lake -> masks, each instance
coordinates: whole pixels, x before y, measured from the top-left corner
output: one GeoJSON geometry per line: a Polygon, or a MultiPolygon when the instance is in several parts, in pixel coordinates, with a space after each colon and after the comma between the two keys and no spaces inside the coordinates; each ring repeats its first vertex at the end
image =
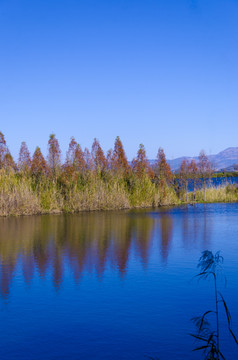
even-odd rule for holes
{"type": "MultiPolygon", "coordinates": [[[[207,178],[205,182],[206,182],[206,186],[207,188],[211,187],[216,188],[220,187],[224,187],[228,185],[233,185],[237,186],[238,184],[238,176],[228,176],[226,177],[212,177],[211,179],[207,178]]],[[[188,184],[187,191],[190,192],[194,191],[194,187],[195,185],[195,189],[198,190],[203,188],[203,181],[200,177],[200,179],[196,179],[196,181],[194,185],[194,180],[190,179],[188,180],[188,184]]],[[[178,179],[177,178],[177,183],[178,185],[181,184],[180,180],[178,179]]]]}
{"type": "MultiPolygon", "coordinates": [[[[226,288],[221,278],[219,285],[232,315],[234,332],[238,333],[238,204],[201,204],[193,206],[129,211],[83,213],[75,215],[50,215],[0,219],[0,356],[0,360],[25,359],[97,359],[101,360],[144,359],[148,356],[156,357],[161,360],[165,359],[188,360],[201,358],[201,354],[191,350],[198,345],[189,334],[196,331],[191,319],[214,307],[213,284],[211,280],[198,280],[194,277],[198,272],[197,265],[201,252],[207,249],[215,252],[219,250],[224,257],[224,271],[227,281],[226,288]]],[[[221,348],[227,360],[237,358],[238,348],[227,332],[225,314],[221,312],[221,348]]]]}

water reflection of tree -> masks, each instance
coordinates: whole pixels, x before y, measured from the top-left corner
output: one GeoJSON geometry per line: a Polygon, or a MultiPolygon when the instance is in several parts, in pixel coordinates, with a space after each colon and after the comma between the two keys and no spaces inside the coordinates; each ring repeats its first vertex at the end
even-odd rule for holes
{"type": "Polygon", "coordinates": [[[209,217],[209,209],[208,209],[206,204],[204,204],[203,219],[203,231],[202,236],[203,244],[203,248],[205,248],[209,247],[210,243],[212,227],[212,224],[211,217],[209,217]]]}
{"type": "Polygon", "coordinates": [[[113,265],[117,267],[119,271],[122,276],[126,273],[128,259],[129,257],[132,239],[133,237],[133,229],[135,225],[134,220],[128,216],[129,217],[121,217],[117,219],[116,223],[114,223],[115,229],[111,228],[112,240],[112,256],[111,260],[113,265]]]}
{"type": "Polygon", "coordinates": [[[142,261],[144,266],[146,266],[148,261],[149,251],[149,246],[151,241],[154,224],[153,220],[149,217],[147,217],[142,220],[139,218],[136,219],[135,233],[136,239],[136,245],[138,252],[138,254],[142,261]]]}
{"type": "Polygon", "coordinates": [[[27,255],[23,255],[22,266],[23,274],[25,282],[28,285],[30,285],[32,279],[34,274],[35,267],[34,258],[31,253],[27,255]]]}
{"type": "Polygon", "coordinates": [[[15,267],[15,263],[11,262],[2,265],[1,269],[1,273],[0,290],[1,296],[4,298],[8,298],[9,293],[10,289],[10,284],[14,274],[15,267]]]}
{"type": "Polygon", "coordinates": [[[172,218],[169,214],[163,213],[161,213],[159,221],[160,226],[161,242],[161,252],[162,258],[165,262],[167,260],[169,252],[170,244],[171,244],[173,227],[173,222],[172,218]]]}
{"type": "Polygon", "coordinates": [[[35,273],[37,273],[42,277],[52,277],[55,288],[59,288],[63,281],[65,267],[69,266],[74,275],[75,281],[79,281],[84,272],[95,272],[99,277],[103,276],[106,266],[110,265],[116,268],[122,276],[126,273],[131,249],[134,242],[138,255],[145,265],[147,261],[149,245],[154,222],[151,218],[144,216],[130,216],[124,213],[117,212],[113,213],[102,213],[56,216],[47,216],[0,219],[0,256],[1,278],[1,294],[7,298],[9,292],[9,288],[17,262],[20,260],[21,269],[26,284],[30,284],[35,273]]]}
{"type": "Polygon", "coordinates": [[[209,209],[205,203],[204,205],[194,206],[189,206],[184,209],[182,227],[182,237],[184,245],[187,249],[195,245],[196,243],[201,244],[201,248],[209,247],[210,243],[211,236],[212,230],[212,220],[209,216],[209,209]]]}

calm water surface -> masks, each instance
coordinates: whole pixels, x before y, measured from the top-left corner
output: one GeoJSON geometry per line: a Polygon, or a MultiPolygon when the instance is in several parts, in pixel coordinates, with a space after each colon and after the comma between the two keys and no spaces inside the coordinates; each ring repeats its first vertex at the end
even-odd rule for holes
{"type": "MultiPolygon", "coordinates": [[[[214,177],[210,179],[206,179],[206,185],[208,188],[211,187],[215,188],[220,187],[226,187],[224,186],[235,184],[233,185],[238,185],[238,176],[229,176],[227,177],[214,177]]],[[[194,191],[194,181],[192,180],[188,180],[188,187],[187,189],[190,193],[190,191],[194,191]]],[[[203,187],[203,183],[202,179],[198,180],[197,179],[195,186],[196,189],[202,189],[203,187]]]]}
{"type": "MultiPolygon", "coordinates": [[[[224,266],[227,282],[226,289],[221,283],[223,295],[226,299],[233,317],[233,329],[238,334],[238,204],[209,204],[167,209],[120,212],[87,213],[76,215],[47,216],[0,219],[0,360],[23,359],[104,359],[146,359],[146,356],[157,356],[160,360],[167,359],[201,359],[201,354],[190,352],[196,344],[188,334],[194,331],[194,327],[190,319],[213,307],[214,302],[213,285],[211,281],[198,281],[192,278],[197,274],[196,265],[201,252],[206,249],[214,251],[220,250],[225,259],[224,266]]],[[[227,359],[238,359],[238,349],[229,337],[225,327],[225,314],[222,314],[221,346],[227,359]]]]}

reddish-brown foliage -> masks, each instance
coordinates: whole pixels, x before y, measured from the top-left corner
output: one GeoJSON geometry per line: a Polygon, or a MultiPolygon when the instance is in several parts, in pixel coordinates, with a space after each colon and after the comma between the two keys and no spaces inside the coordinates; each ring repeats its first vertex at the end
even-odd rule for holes
{"type": "Polygon", "coordinates": [[[153,172],[149,164],[149,162],[146,155],[146,151],[144,145],[142,144],[139,145],[139,150],[138,150],[136,159],[133,159],[132,162],[132,168],[138,177],[141,177],[146,174],[151,177],[153,176],[153,172]]]}
{"type": "Polygon", "coordinates": [[[66,161],[62,168],[63,172],[62,173],[61,179],[65,184],[69,183],[73,181],[74,183],[78,179],[80,174],[81,174],[87,169],[86,167],[86,163],[84,158],[84,154],[79,144],[76,142],[74,137],[72,137],[69,146],[66,156],[66,161]]]}
{"type": "Polygon", "coordinates": [[[188,172],[189,162],[188,160],[184,159],[181,163],[179,171],[180,174],[184,176],[187,176],[188,172]]]}
{"type": "Polygon", "coordinates": [[[3,168],[4,168],[7,170],[16,170],[16,165],[11,154],[10,153],[6,144],[5,138],[2,132],[0,132],[0,169],[3,168]]]}
{"type": "Polygon", "coordinates": [[[159,148],[157,156],[156,171],[159,177],[160,181],[161,182],[167,181],[165,182],[170,183],[171,183],[173,179],[173,175],[170,167],[166,160],[165,154],[163,149],[161,148],[159,148]]]}
{"type": "Polygon", "coordinates": [[[113,150],[111,149],[109,149],[107,153],[106,162],[107,160],[107,168],[110,170],[114,169],[113,168],[113,150]]]}
{"type": "Polygon", "coordinates": [[[188,166],[189,179],[193,180],[194,185],[193,189],[194,193],[194,200],[195,198],[195,193],[198,180],[199,176],[198,172],[198,168],[195,160],[191,160],[191,161],[188,166]]]}
{"type": "Polygon", "coordinates": [[[127,158],[121,141],[119,137],[120,136],[117,136],[115,141],[114,148],[112,156],[112,169],[117,172],[119,172],[128,173],[129,169],[129,166],[127,158]]]}
{"type": "Polygon", "coordinates": [[[95,138],[93,143],[92,146],[92,156],[94,163],[95,168],[98,169],[98,168],[103,171],[104,170],[105,170],[107,166],[107,162],[103,151],[97,139],[95,138]]]}
{"type": "Polygon", "coordinates": [[[199,155],[198,170],[200,178],[202,179],[204,191],[204,201],[206,201],[206,178],[210,178],[212,173],[212,167],[211,163],[205,153],[204,150],[202,150],[199,155]]]}
{"type": "Polygon", "coordinates": [[[179,174],[180,184],[179,182],[180,187],[184,192],[185,190],[186,196],[186,201],[187,199],[187,191],[189,175],[189,166],[190,164],[188,160],[184,159],[181,163],[179,170],[179,174]]]}
{"type": "Polygon", "coordinates": [[[6,155],[8,151],[6,143],[4,136],[2,132],[0,132],[0,170],[4,165],[4,161],[5,155],[6,155]]]}
{"type": "Polygon", "coordinates": [[[72,180],[76,180],[77,178],[76,172],[75,171],[73,167],[73,166],[66,162],[62,167],[61,175],[60,179],[62,184],[69,184],[72,180]]]}
{"type": "Polygon", "coordinates": [[[43,156],[39,147],[37,147],[33,155],[31,167],[31,171],[34,176],[38,177],[42,175],[44,175],[48,173],[48,169],[47,164],[43,156]]]}
{"type": "Polygon", "coordinates": [[[194,200],[195,199],[195,195],[196,187],[198,179],[198,169],[196,163],[196,161],[192,159],[191,161],[184,159],[181,164],[180,166],[179,173],[178,172],[180,182],[179,183],[179,188],[186,192],[186,202],[187,200],[187,193],[188,181],[191,180],[192,180],[194,196],[194,200]]]}
{"type": "Polygon", "coordinates": [[[198,168],[195,160],[193,158],[188,166],[189,178],[194,179],[197,177],[198,172],[198,168]]]}
{"type": "Polygon", "coordinates": [[[208,158],[204,151],[205,150],[201,150],[201,151],[199,155],[198,170],[200,174],[201,178],[205,178],[208,177],[211,171],[211,163],[208,158]]]}
{"type": "Polygon", "coordinates": [[[76,142],[74,138],[72,137],[70,142],[66,157],[66,162],[67,164],[72,166],[75,171],[80,172],[85,170],[86,166],[85,160],[84,158],[84,154],[82,150],[80,145],[76,142]]]}
{"type": "Polygon", "coordinates": [[[31,160],[30,153],[27,146],[25,142],[22,142],[21,145],[19,153],[18,166],[19,171],[22,172],[27,173],[30,171],[31,165],[31,160]]]}
{"type": "Polygon", "coordinates": [[[3,162],[3,166],[6,170],[10,171],[8,170],[14,170],[15,172],[16,168],[16,165],[14,161],[12,156],[8,150],[7,151],[7,152],[4,157],[3,162]]]}
{"type": "Polygon", "coordinates": [[[87,171],[88,170],[92,170],[93,168],[93,160],[92,155],[87,147],[86,149],[85,147],[84,154],[84,158],[87,171]]]}
{"type": "Polygon", "coordinates": [[[51,134],[48,143],[48,161],[49,167],[51,170],[53,176],[55,177],[60,168],[60,164],[61,152],[58,141],[55,137],[55,134],[51,134]]]}
{"type": "Polygon", "coordinates": [[[181,163],[179,170],[179,174],[180,178],[182,181],[186,181],[188,179],[189,175],[189,164],[190,164],[188,160],[184,159],[181,163]]]}

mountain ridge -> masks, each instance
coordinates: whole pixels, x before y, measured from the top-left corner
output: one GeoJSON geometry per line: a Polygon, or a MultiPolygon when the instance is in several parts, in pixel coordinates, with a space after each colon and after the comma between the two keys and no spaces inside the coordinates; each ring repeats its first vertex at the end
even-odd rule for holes
{"type": "MultiPolygon", "coordinates": [[[[212,164],[215,171],[220,171],[224,170],[231,171],[235,170],[234,165],[238,164],[238,147],[229,147],[225,149],[216,154],[211,155],[207,155],[212,164]]],[[[193,159],[198,162],[198,156],[194,157],[187,156],[183,156],[171,160],[171,159],[167,160],[168,163],[173,171],[177,171],[179,168],[183,160],[187,160],[191,161],[193,159]]],[[[150,160],[151,165],[155,164],[156,160],[150,160]]]]}

